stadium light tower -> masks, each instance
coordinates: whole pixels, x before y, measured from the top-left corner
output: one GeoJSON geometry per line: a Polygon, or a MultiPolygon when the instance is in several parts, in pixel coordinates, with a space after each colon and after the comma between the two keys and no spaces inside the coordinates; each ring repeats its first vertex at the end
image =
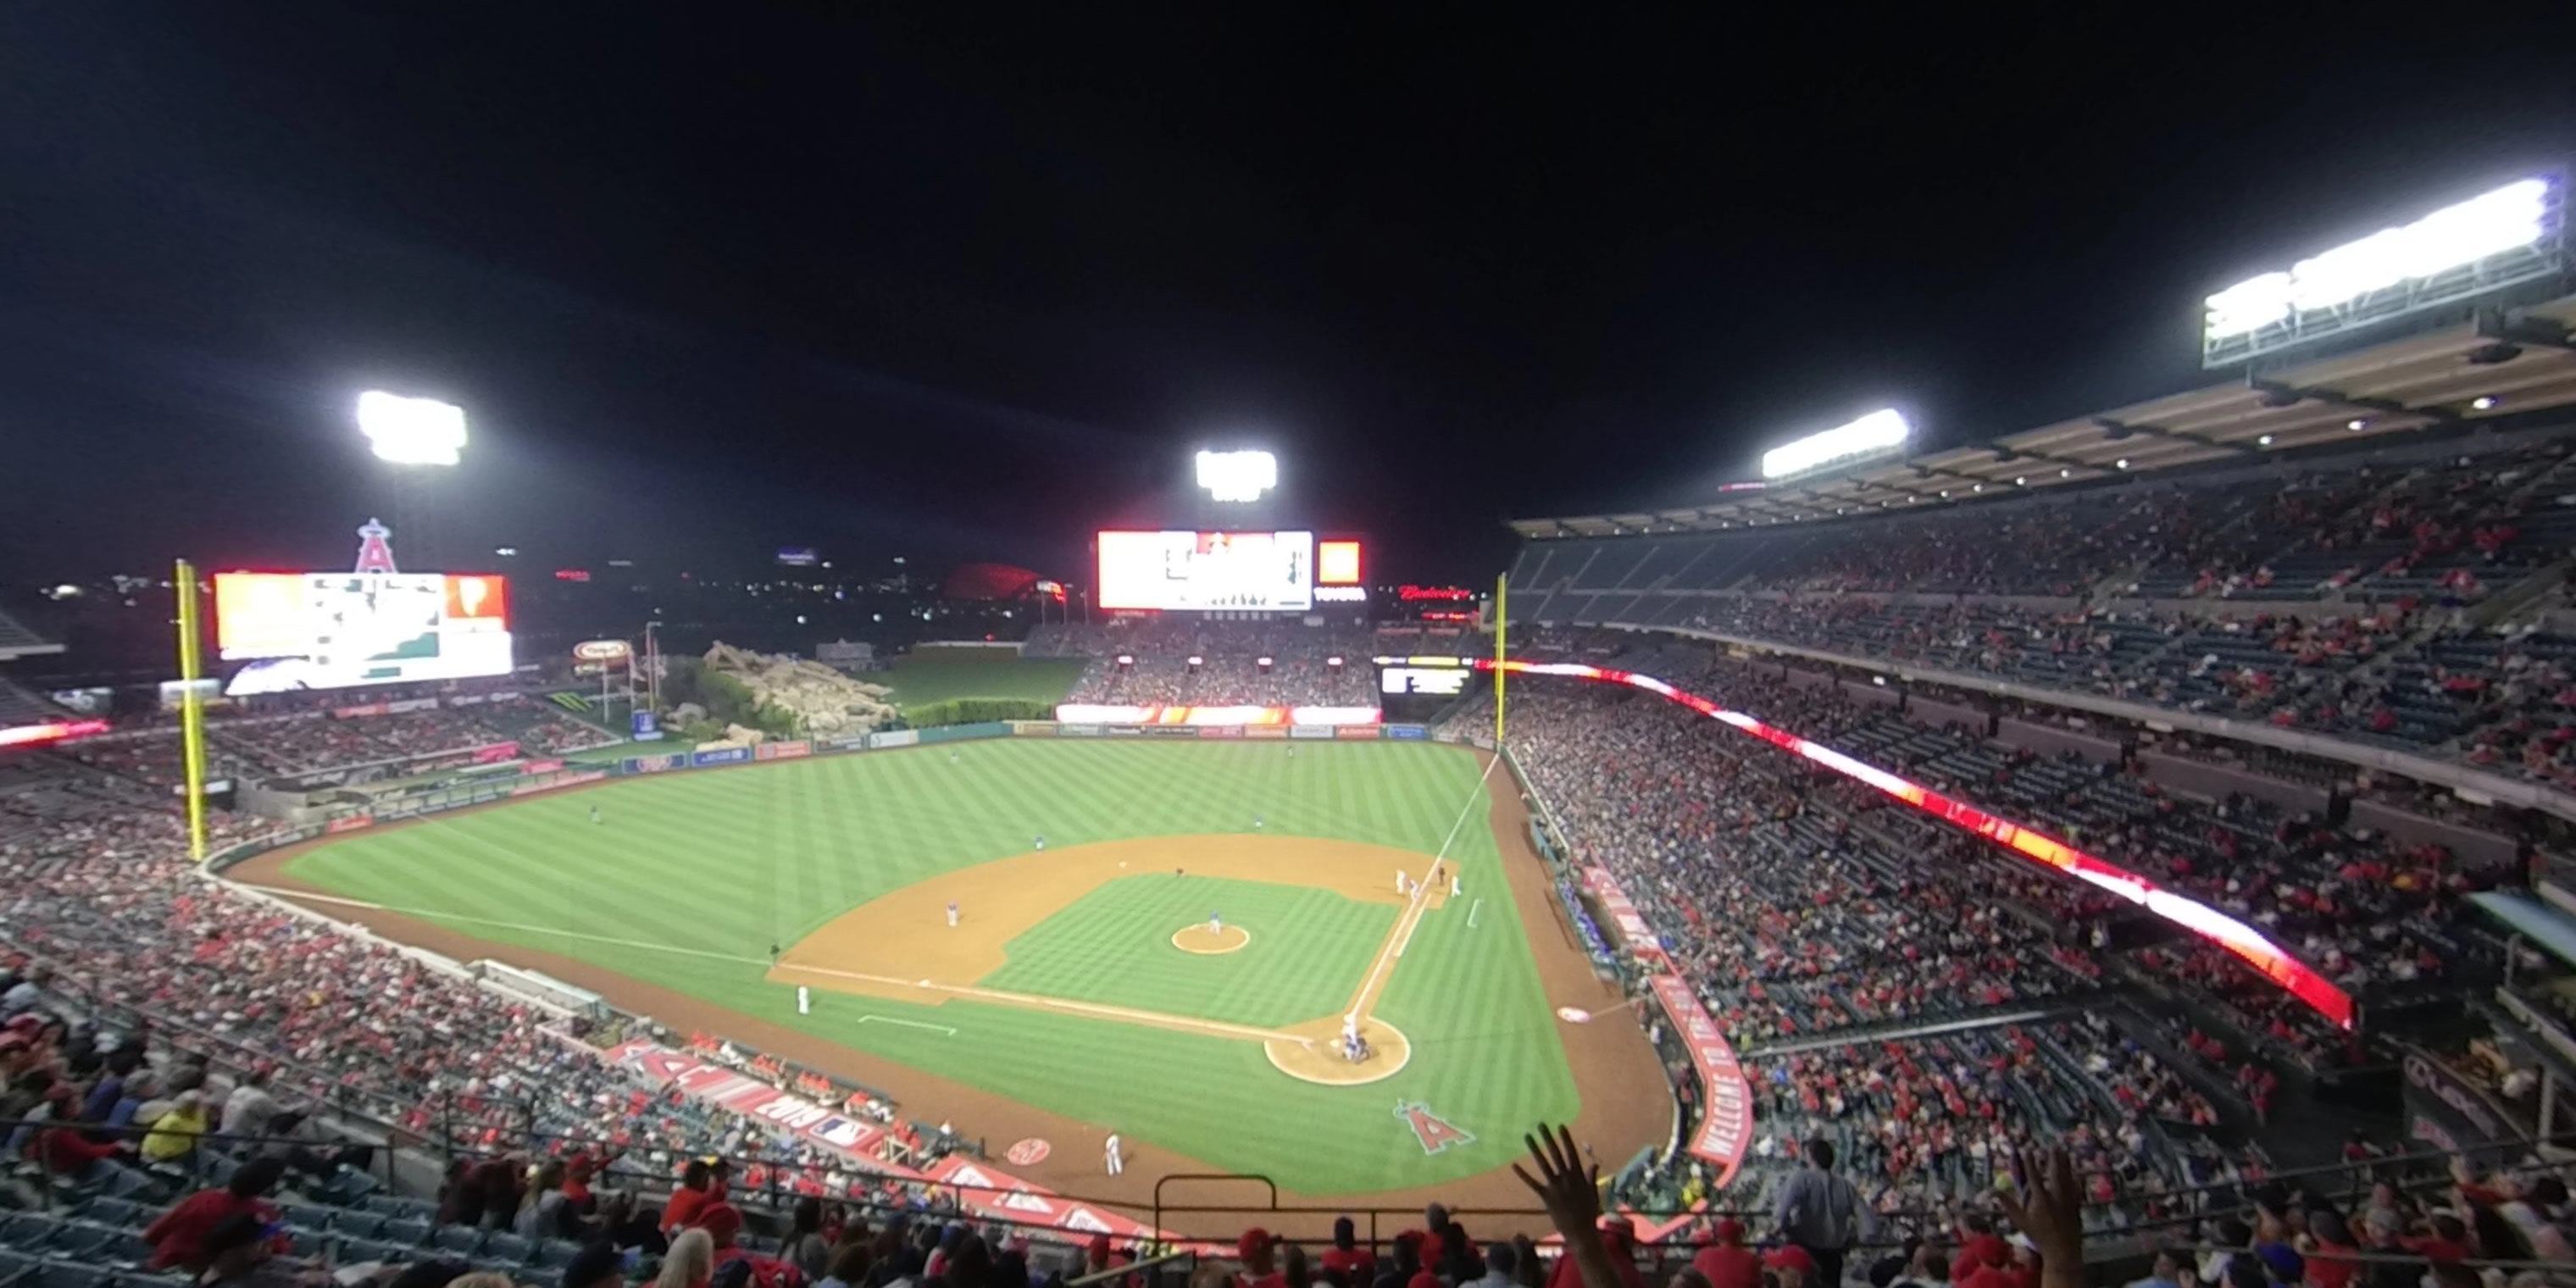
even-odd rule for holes
{"type": "Polygon", "coordinates": [[[379,390],[361,392],[355,405],[357,424],[377,458],[395,467],[391,481],[396,528],[412,533],[411,548],[427,558],[431,568],[441,567],[442,545],[431,479],[447,475],[460,464],[468,439],[465,413],[460,407],[434,398],[410,397],[379,390]]]}
{"type": "Polygon", "coordinates": [[[1278,477],[1276,457],[1268,451],[1254,450],[1214,451],[1202,450],[1195,454],[1196,482],[1216,502],[1250,503],[1258,500],[1262,492],[1277,488],[1278,477]]]}
{"type": "Polygon", "coordinates": [[[462,408],[436,399],[407,397],[373,389],[360,395],[356,409],[358,424],[376,456],[394,464],[451,467],[458,465],[467,440],[466,418],[462,408]]]}

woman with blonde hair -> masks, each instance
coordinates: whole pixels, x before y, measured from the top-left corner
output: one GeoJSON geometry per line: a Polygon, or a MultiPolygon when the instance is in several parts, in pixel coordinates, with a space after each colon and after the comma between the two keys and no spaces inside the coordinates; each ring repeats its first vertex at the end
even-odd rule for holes
{"type": "Polygon", "coordinates": [[[708,1288],[712,1277],[714,1261],[714,1244],[706,1230],[692,1227],[676,1236],[663,1260],[654,1288],[708,1288]]]}

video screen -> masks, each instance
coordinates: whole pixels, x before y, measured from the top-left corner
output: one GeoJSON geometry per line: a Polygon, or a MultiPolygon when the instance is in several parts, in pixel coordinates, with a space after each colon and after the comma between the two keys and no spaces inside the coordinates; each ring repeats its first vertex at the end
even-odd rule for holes
{"type": "Polygon", "coordinates": [[[218,656],[229,661],[251,661],[225,687],[230,696],[509,674],[513,664],[506,578],[480,574],[226,573],[214,577],[218,656]]]}
{"type": "Polygon", "coordinates": [[[1098,605],[1105,609],[1186,611],[1199,610],[1241,610],[1310,611],[1314,603],[1314,540],[1312,532],[1103,531],[1099,535],[1098,605]]]}

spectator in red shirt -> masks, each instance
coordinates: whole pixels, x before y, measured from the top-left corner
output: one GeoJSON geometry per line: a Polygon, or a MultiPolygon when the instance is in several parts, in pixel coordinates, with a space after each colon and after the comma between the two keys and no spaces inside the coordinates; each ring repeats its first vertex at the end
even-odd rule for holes
{"type": "Polygon", "coordinates": [[[249,1214],[266,1225],[277,1221],[278,1210],[265,1200],[283,1178],[283,1160],[263,1156],[240,1166],[222,1189],[201,1190],[170,1209],[144,1231],[143,1239],[154,1247],[147,1266],[155,1271],[176,1268],[197,1272],[206,1269],[205,1241],[214,1229],[232,1216],[249,1214]]]}
{"type": "Polygon", "coordinates": [[[1239,1288],[1285,1288],[1286,1280],[1274,1266],[1274,1251],[1280,1240],[1259,1226],[1245,1230],[1238,1239],[1237,1256],[1243,1268],[1235,1277],[1239,1288]]]}
{"type": "Polygon", "coordinates": [[[1714,1231],[1714,1242],[1700,1249],[1690,1264],[1709,1282],[1711,1288],[1760,1288],[1761,1270],[1759,1257],[1743,1246],[1744,1226],[1733,1217],[1719,1220],[1714,1231]]]}
{"type": "Polygon", "coordinates": [[[1341,1273],[1348,1283],[1363,1285],[1369,1283],[1375,1276],[1376,1259],[1372,1250],[1356,1245],[1354,1221],[1348,1215],[1335,1218],[1331,1244],[1319,1258],[1324,1269],[1341,1273]]]}
{"type": "Polygon", "coordinates": [[[661,1231],[667,1236],[696,1224],[702,1211],[711,1204],[722,1202],[724,1195],[724,1177],[729,1171],[729,1164],[720,1160],[713,1164],[701,1159],[692,1159],[684,1167],[680,1187],[674,1190],[666,1205],[661,1224],[661,1231]]]}
{"type": "MultiPolygon", "coordinates": [[[[1805,1248],[1795,1245],[1788,1245],[1772,1250],[1763,1257],[1762,1265],[1776,1275],[1777,1288],[1800,1288],[1817,1272],[1814,1260],[1805,1248]]],[[[1823,1288],[1840,1288],[1833,1284],[1823,1288]]]]}
{"type": "Polygon", "coordinates": [[[2015,1281],[2005,1268],[2005,1264],[2011,1257],[2010,1249],[2003,1238],[1992,1234],[1983,1234],[1972,1241],[1966,1253],[1973,1260],[1973,1268],[1964,1276],[1953,1278],[1953,1288],[2015,1288],[2015,1281]]]}

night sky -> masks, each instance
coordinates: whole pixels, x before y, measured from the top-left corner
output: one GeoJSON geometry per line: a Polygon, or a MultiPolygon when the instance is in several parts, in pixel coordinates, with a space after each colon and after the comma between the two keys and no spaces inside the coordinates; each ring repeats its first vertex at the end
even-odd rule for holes
{"type": "Polygon", "coordinates": [[[1272,446],[1310,526],[1373,535],[1378,578],[1486,578],[1509,550],[1503,518],[1702,500],[1770,443],[1893,402],[1937,444],[1980,439],[2195,384],[2197,300],[2216,286],[2507,180],[2576,150],[2576,78],[2541,10],[2417,11],[2376,41],[2361,9],[2143,6],[2129,28],[2075,5],[2033,21],[1823,10],[1803,26],[1738,6],[1693,6],[1705,20],[1606,26],[1598,7],[1170,6],[475,4],[165,5],[34,0],[0,14],[0,582],[147,570],[182,552],[213,566],[344,566],[370,512],[424,516],[449,566],[480,565],[504,541],[541,566],[747,567],[781,544],[816,544],[841,561],[999,559],[1080,577],[1088,528],[1153,516],[1198,444],[1272,446]],[[356,437],[349,406],[365,387],[442,396],[467,407],[476,435],[463,472],[401,497],[356,437]]]}

